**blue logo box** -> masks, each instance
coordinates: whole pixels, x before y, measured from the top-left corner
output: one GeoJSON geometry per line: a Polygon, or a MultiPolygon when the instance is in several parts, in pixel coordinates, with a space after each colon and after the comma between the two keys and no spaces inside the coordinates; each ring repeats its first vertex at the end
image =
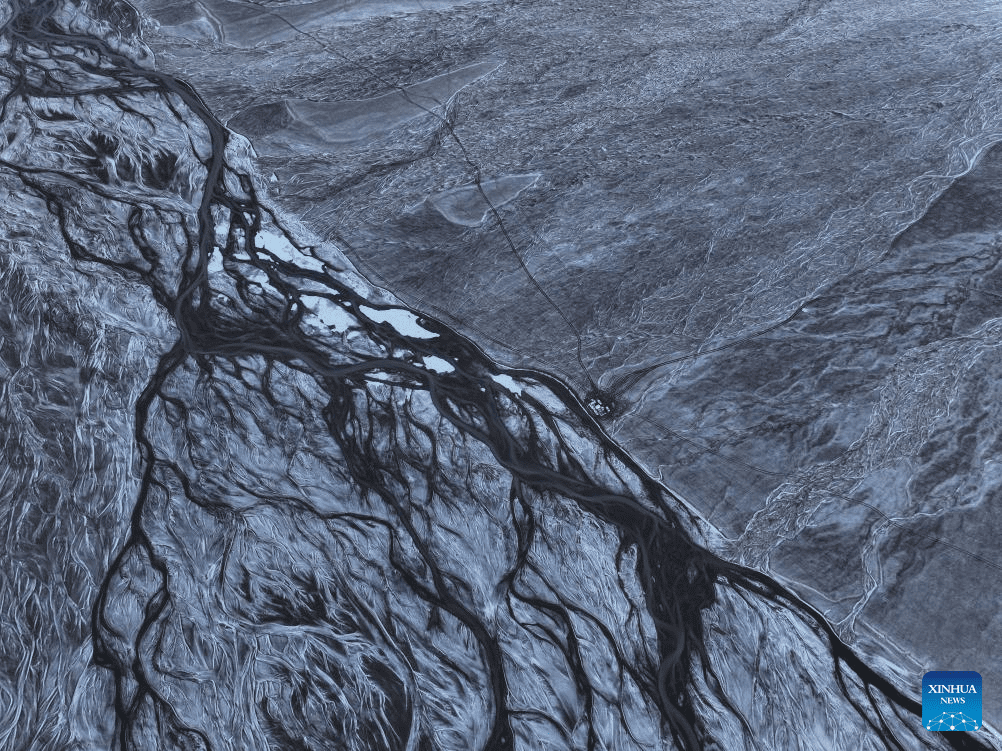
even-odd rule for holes
{"type": "Polygon", "coordinates": [[[922,699],[922,723],[926,730],[940,732],[978,730],[982,724],[982,676],[976,671],[930,671],[923,676],[922,699]]]}

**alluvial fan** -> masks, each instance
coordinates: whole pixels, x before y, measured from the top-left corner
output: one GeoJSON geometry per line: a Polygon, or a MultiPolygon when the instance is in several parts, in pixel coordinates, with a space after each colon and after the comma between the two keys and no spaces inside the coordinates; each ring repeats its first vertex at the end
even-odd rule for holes
{"type": "Polygon", "coordinates": [[[5,442],[0,490],[9,562],[0,580],[3,615],[0,734],[5,748],[233,749],[753,749],[1002,748],[989,732],[928,734],[919,726],[916,701],[844,646],[821,616],[770,578],[714,555],[714,533],[604,434],[587,405],[547,373],[501,368],[470,341],[367,283],[330,244],[308,245],[268,203],[245,139],[225,129],[190,86],[155,69],[138,36],[142,19],[129,5],[19,2],[4,9],[0,172],[5,190],[0,416],[5,442]]]}

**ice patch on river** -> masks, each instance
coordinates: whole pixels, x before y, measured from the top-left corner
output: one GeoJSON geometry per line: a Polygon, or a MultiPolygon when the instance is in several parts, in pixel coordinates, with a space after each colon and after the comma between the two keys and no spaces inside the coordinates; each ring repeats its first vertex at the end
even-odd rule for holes
{"type": "Polygon", "coordinates": [[[255,237],[255,246],[259,249],[264,250],[277,259],[291,263],[301,268],[319,272],[324,272],[324,263],[301,250],[291,243],[286,236],[267,230],[260,230],[255,237]]]}
{"type": "Polygon", "coordinates": [[[322,323],[339,332],[347,331],[351,326],[359,324],[357,320],[341,306],[324,297],[310,296],[304,296],[300,299],[322,323]]]}
{"type": "Polygon", "coordinates": [[[491,379],[515,395],[520,395],[522,392],[522,387],[513,377],[503,374],[498,375],[492,375],[491,379]]]}
{"type": "Polygon", "coordinates": [[[419,324],[417,315],[407,310],[396,308],[381,310],[362,305],[358,308],[368,319],[375,323],[386,323],[393,327],[398,333],[411,338],[428,339],[437,337],[437,334],[426,329],[419,324]]]}
{"type": "Polygon", "coordinates": [[[445,373],[454,372],[455,368],[451,363],[444,359],[436,356],[426,356],[422,358],[425,367],[437,373],[445,373]]]}

